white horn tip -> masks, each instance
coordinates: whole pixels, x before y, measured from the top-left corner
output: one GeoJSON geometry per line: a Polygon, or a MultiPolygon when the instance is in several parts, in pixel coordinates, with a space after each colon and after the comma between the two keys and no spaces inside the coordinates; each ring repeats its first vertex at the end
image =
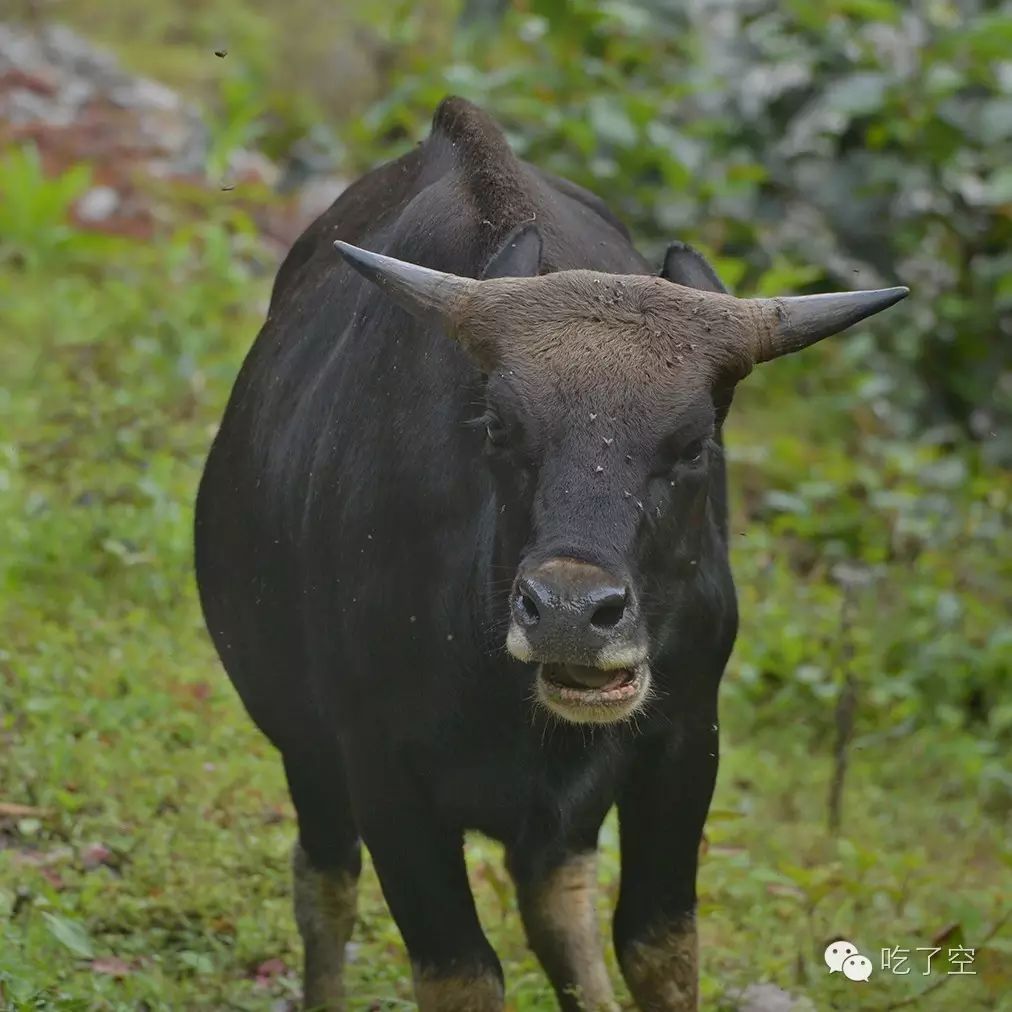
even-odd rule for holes
{"type": "Polygon", "coordinates": [[[882,290],[883,296],[888,295],[892,297],[890,304],[894,304],[910,294],[910,288],[906,286],[896,286],[882,290]]]}

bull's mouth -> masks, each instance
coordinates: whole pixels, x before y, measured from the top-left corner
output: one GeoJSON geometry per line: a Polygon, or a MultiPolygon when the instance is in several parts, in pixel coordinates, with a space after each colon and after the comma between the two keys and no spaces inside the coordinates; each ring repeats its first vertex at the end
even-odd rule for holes
{"type": "Polygon", "coordinates": [[[543,663],[537,671],[537,696],[542,705],[566,720],[579,723],[611,723],[627,719],[641,707],[648,694],[650,678],[649,667],[644,661],[634,667],[603,669],[569,664],[543,663]]]}

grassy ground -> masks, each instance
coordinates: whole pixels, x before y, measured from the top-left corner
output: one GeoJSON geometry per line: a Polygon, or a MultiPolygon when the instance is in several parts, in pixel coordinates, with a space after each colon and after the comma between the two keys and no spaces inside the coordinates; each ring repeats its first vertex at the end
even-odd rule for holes
{"type": "MultiPolygon", "coordinates": [[[[0,1009],[272,1009],[297,995],[297,945],[289,904],[288,857],[294,829],[278,761],[243,716],[203,631],[191,582],[190,511],[199,469],[236,369],[262,315],[270,275],[245,221],[224,208],[149,246],[116,242],[67,229],[59,205],[37,200],[38,217],[0,231],[0,594],[0,1009]]],[[[1001,633],[1001,515],[1008,489],[962,462],[954,480],[949,460],[930,449],[897,450],[846,397],[861,338],[848,351],[824,350],[758,377],[736,405],[730,439],[736,500],[735,561],[742,588],[743,628],[725,691],[725,754],[700,879],[705,1008],[729,1007],[738,989],[771,980],[825,1009],[1012,1009],[1008,770],[1000,741],[961,706],[979,673],[1006,663],[1009,638],[1001,633]],[[839,831],[826,829],[836,701],[847,676],[856,686],[858,715],[839,831]],[[839,934],[849,937],[876,965],[870,982],[856,984],[826,972],[821,949],[839,934]],[[878,968],[881,947],[909,948],[916,963],[907,977],[878,968]],[[837,563],[855,556],[876,580],[845,593],[837,563]],[[949,948],[975,947],[975,975],[949,976],[949,948]],[[939,947],[929,975],[917,947],[939,947]],[[938,699],[930,720],[924,717],[924,699],[938,699]]],[[[470,864],[483,920],[505,964],[512,1010],[551,1009],[552,999],[524,941],[496,846],[476,838],[470,844],[470,864]]],[[[351,972],[355,1009],[412,1007],[406,960],[372,873],[367,867],[351,972]]],[[[604,835],[602,919],[616,895],[615,832],[610,823],[604,835]]]]}

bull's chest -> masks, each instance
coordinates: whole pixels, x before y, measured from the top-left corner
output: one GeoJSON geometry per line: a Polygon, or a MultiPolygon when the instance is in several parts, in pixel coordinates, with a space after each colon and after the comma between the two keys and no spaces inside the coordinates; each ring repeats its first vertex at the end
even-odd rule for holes
{"type": "Polygon", "coordinates": [[[510,846],[547,845],[579,833],[584,825],[597,825],[614,800],[622,759],[611,746],[596,747],[590,734],[586,743],[567,747],[534,739],[486,741],[482,747],[468,750],[443,767],[434,784],[434,796],[443,816],[462,828],[479,831],[510,846]]]}

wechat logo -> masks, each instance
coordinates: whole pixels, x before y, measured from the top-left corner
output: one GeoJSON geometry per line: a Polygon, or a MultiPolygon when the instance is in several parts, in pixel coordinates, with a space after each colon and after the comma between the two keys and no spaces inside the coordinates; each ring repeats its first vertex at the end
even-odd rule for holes
{"type": "Polygon", "coordinates": [[[851,981],[867,981],[871,976],[873,965],[871,960],[861,954],[853,943],[846,940],[840,939],[829,944],[826,948],[824,954],[824,959],[829,969],[830,973],[841,972],[851,981]]]}

